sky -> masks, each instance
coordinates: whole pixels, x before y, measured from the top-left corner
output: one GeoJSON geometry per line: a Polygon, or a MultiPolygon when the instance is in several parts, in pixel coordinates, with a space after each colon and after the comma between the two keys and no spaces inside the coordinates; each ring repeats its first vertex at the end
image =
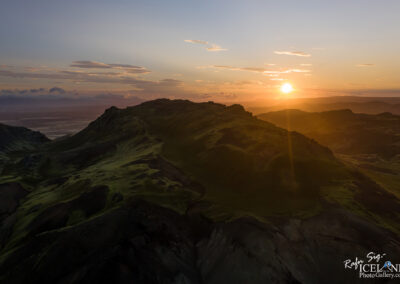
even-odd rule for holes
{"type": "Polygon", "coordinates": [[[301,1],[237,0],[148,0],[144,1],[126,0],[105,1],[101,0],[0,0],[0,95],[22,95],[26,96],[49,95],[77,96],[100,94],[115,94],[150,99],[161,97],[224,101],[254,101],[281,97],[280,86],[288,81],[295,90],[290,96],[306,97],[346,95],[375,96],[400,96],[400,16],[400,0],[305,0],[301,1]]]}

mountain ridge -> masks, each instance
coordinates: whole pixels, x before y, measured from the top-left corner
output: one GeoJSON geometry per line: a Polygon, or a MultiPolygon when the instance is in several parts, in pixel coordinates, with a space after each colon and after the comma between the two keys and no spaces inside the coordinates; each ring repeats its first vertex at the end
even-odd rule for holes
{"type": "Polygon", "coordinates": [[[219,283],[223,282],[242,283],[252,279],[252,283],[279,282],[319,282],[335,279],[339,282],[351,280],[357,282],[357,275],[344,271],[342,261],[350,255],[363,255],[371,249],[400,252],[398,218],[400,201],[364,175],[340,162],[329,149],[296,132],[290,132],[254,117],[238,105],[228,107],[221,104],[162,99],[123,109],[109,108],[86,128],[73,136],[47,143],[8,162],[6,174],[0,175],[0,187],[7,188],[7,192],[24,191],[18,197],[18,205],[13,207],[1,219],[0,279],[9,283],[22,283],[29,280],[17,271],[29,271],[31,283],[61,280],[65,283],[110,282],[125,283],[131,281],[158,283],[162,278],[167,283],[219,283]],[[243,269],[235,269],[239,263],[243,269]]]}

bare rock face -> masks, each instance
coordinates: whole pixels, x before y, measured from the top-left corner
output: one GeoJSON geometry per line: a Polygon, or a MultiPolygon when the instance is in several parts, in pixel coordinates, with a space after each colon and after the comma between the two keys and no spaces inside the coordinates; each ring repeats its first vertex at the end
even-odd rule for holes
{"type": "Polygon", "coordinates": [[[383,251],[390,252],[393,263],[400,254],[398,237],[384,230],[370,225],[367,221],[344,210],[338,209],[305,220],[297,219],[278,219],[272,224],[261,223],[252,218],[243,218],[232,222],[214,223],[197,215],[185,216],[140,200],[132,200],[126,205],[77,226],[38,235],[33,239],[17,248],[2,265],[0,272],[5,283],[42,283],[48,281],[55,283],[253,283],[361,283],[356,271],[344,270],[343,261],[349,257],[364,256],[370,251],[383,251]]]}

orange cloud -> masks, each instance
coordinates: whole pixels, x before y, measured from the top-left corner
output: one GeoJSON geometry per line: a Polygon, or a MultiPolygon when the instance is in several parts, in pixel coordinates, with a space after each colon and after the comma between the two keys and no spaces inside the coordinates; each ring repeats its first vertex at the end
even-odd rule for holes
{"type": "Polygon", "coordinates": [[[183,40],[186,42],[196,44],[200,44],[207,45],[210,44],[206,41],[200,40],[183,40]]]}
{"type": "Polygon", "coordinates": [[[213,52],[224,51],[228,50],[217,45],[214,45],[213,43],[212,47],[208,47],[207,50],[213,52]]]}
{"type": "Polygon", "coordinates": [[[184,40],[184,42],[195,44],[206,45],[208,45],[208,47],[206,47],[206,50],[212,52],[226,51],[227,49],[220,46],[216,44],[210,43],[208,41],[198,40],[190,40],[186,39],[188,40],[184,40]]]}
{"type": "Polygon", "coordinates": [[[306,53],[301,51],[274,51],[275,54],[282,55],[296,56],[303,57],[311,57],[311,54],[306,53]]]}
{"type": "Polygon", "coordinates": [[[358,64],[355,66],[360,67],[370,67],[376,65],[374,64],[368,63],[364,63],[362,64],[358,64]]]}

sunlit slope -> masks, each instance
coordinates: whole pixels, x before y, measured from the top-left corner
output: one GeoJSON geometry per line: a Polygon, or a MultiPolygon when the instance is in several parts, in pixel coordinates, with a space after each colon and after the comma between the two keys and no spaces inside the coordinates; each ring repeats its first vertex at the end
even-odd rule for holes
{"type": "Polygon", "coordinates": [[[400,116],[384,113],[378,115],[362,114],[356,114],[349,110],[341,110],[322,112],[305,112],[297,110],[282,110],[284,111],[273,112],[257,115],[260,119],[271,122],[281,127],[297,131],[307,136],[316,140],[320,143],[329,147],[335,152],[346,154],[377,154],[382,157],[389,159],[400,153],[400,116]]]}

